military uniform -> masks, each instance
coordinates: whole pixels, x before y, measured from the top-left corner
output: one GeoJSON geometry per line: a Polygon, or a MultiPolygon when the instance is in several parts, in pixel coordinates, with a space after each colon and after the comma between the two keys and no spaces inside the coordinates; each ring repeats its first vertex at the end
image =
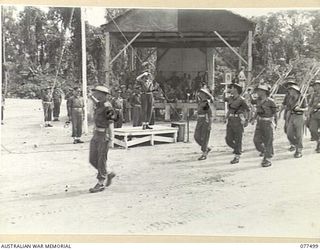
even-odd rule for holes
{"type": "Polygon", "coordinates": [[[153,110],[154,101],[153,94],[153,83],[151,79],[143,79],[143,77],[148,76],[151,74],[147,72],[144,72],[143,74],[137,77],[137,80],[140,80],[141,84],[141,91],[142,89],[141,98],[142,117],[143,125],[143,129],[151,129],[151,127],[149,127],[149,125],[151,121],[153,110]]]}
{"type": "MultiPolygon", "coordinates": [[[[320,152],[320,137],[319,133],[320,123],[320,93],[315,91],[310,101],[309,105],[310,125],[311,136],[317,141],[317,146],[316,150],[319,154],[320,152]]],[[[316,84],[320,84],[320,80],[319,82],[316,82],[316,84]]]]}
{"type": "MultiPolygon", "coordinates": [[[[262,166],[265,167],[271,166],[271,162],[270,159],[274,156],[273,141],[273,132],[275,117],[277,111],[275,102],[270,98],[268,97],[264,100],[259,99],[255,102],[257,102],[256,113],[257,111],[257,122],[253,140],[256,148],[260,153],[264,155],[264,158],[262,162],[262,166]]],[[[262,87],[260,88],[268,92],[270,88],[267,90],[262,87]]]]}
{"type": "MultiPolygon", "coordinates": [[[[91,193],[102,191],[105,187],[111,185],[111,179],[116,175],[111,172],[108,175],[107,170],[107,162],[109,146],[109,142],[112,138],[111,130],[115,119],[115,113],[111,103],[107,101],[103,103],[99,101],[95,100],[96,107],[94,113],[94,119],[95,129],[94,134],[90,142],[89,161],[92,166],[98,171],[97,177],[98,181],[97,185],[89,190],[91,193]],[[107,182],[105,186],[102,184],[107,177],[107,182]]],[[[107,88],[103,86],[98,86],[93,90],[98,91],[103,93],[108,94],[109,92],[107,88]]]]}
{"type": "Polygon", "coordinates": [[[50,94],[50,88],[47,88],[43,94],[42,97],[42,102],[44,114],[45,127],[51,127],[53,126],[49,123],[52,121],[52,96],[50,94]]]}
{"type": "MultiPolygon", "coordinates": [[[[287,124],[287,136],[290,143],[290,144],[294,146],[296,151],[294,155],[296,158],[300,158],[302,155],[303,144],[302,142],[303,138],[304,120],[304,112],[301,110],[296,108],[298,104],[299,100],[300,92],[300,90],[298,86],[294,85],[295,86],[289,87],[296,90],[299,94],[297,97],[289,95],[289,97],[287,103],[287,115],[288,119],[287,124]]],[[[302,105],[299,107],[303,109],[307,107],[306,102],[307,101],[303,101],[302,105]]]]}
{"type": "Polygon", "coordinates": [[[58,121],[59,120],[60,110],[61,103],[62,99],[62,92],[59,88],[55,88],[53,94],[53,113],[54,121],[58,121]]]}
{"type": "MultiPolygon", "coordinates": [[[[287,89],[287,93],[285,95],[284,99],[282,103],[282,108],[280,112],[281,113],[284,108],[284,131],[287,135],[287,130],[289,122],[290,116],[291,116],[290,103],[289,104],[290,96],[288,91],[287,89]]],[[[290,86],[297,86],[297,84],[294,79],[293,77],[289,77],[286,82],[287,86],[289,85],[288,89],[290,86]]],[[[294,145],[290,143],[290,145],[289,151],[293,151],[295,150],[295,146],[294,145]]],[[[288,141],[290,142],[290,140],[288,141]]]]}
{"type": "Polygon", "coordinates": [[[233,149],[233,153],[235,154],[235,158],[230,162],[233,164],[238,163],[241,154],[242,144],[242,139],[244,130],[244,126],[246,122],[245,114],[250,110],[244,98],[239,95],[237,98],[232,96],[228,98],[228,112],[227,117],[228,121],[227,126],[226,141],[227,145],[233,149]]]}
{"type": "Polygon", "coordinates": [[[212,121],[213,114],[212,110],[210,106],[210,100],[214,98],[210,94],[206,91],[208,90],[200,89],[198,95],[199,100],[198,101],[197,115],[198,114],[196,127],[195,129],[194,138],[197,143],[201,146],[202,156],[197,160],[204,160],[207,158],[207,154],[212,150],[208,146],[208,144],[210,136],[212,121]],[[201,97],[199,98],[201,94],[205,96],[205,98],[201,97]]]}
{"type": "Polygon", "coordinates": [[[82,127],[84,116],[84,101],[82,97],[80,96],[72,96],[68,101],[68,105],[69,113],[71,116],[70,121],[71,119],[72,125],[72,136],[74,139],[74,144],[78,143],[82,143],[84,142],[79,139],[82,135],[82,127]]]}
{"type": "Polygon", "coordinates": [[[133,127],[141,126],[142,124],[141,107],[141,98],[139,93],[134,93],[131,98],[132,113],[132,117],[133,127]]]}
{"type": "Polygon", "coordinates": [[[121,96],[123,100],[123,118],[124,122],[130,122],[131,120],[131,115],[132,117],[131,110],[131,105],[129,101],[129,99],[132,94],[129,88],[125,89],[124,88],[123,86],[123,90],[121,96]]]}
{"type": "Polygon", "coordinates": [[[114,124],[114,128],[121,128],[123,123],[123,119],[124,101],[123,99],[120,95],[112,100],[112,104],[116,114],[117,119],[114,124]]]}

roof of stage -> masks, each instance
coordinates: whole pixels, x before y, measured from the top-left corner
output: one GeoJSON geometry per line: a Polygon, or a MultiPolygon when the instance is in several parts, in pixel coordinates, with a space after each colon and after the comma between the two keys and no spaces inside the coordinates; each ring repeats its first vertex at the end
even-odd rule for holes
{"type": "Polygon", "coordinates": [[[238,47],[245,41],[249,31],[253,31],[255,27],[255,23],[245,18],[230,11],[225,10],[191,9],[132,9],[114,19],[117,25],[117,27],[111,20],[108,24],[101,25],[105,32],[110,32],[112,36],[126,42],[119,30],[125,35],[129,42],[137,33],[142,32],[132,44],[135,47],[153,47],[176,48],[214,47],[226,47],[225,43],[213,32],[218,32],[231,46],[238,47]]]}

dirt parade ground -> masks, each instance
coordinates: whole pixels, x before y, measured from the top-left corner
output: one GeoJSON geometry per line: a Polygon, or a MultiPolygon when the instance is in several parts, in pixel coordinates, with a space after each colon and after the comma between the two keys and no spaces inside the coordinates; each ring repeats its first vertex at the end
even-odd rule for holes
{"type": "Polygon", "coordinates": [[[92,134],[90,126],[88,135],[83,136],[84,144],[72,144],[71,126],[65,128],[66,110],[63,105],[61,121],[53,123],[52,129],[42,127],[43,113],[40,100],[28,100],[6,99],[4,124],[1,128],[0,209],[0,234],[115,234],[172,235],[259,236],[282,237],[320,237],[320,154],[315,154],[315,142],[311,142],[309,133],[304,139],[303,157],[299,159],[293,158],[293,153],[288,151],[288,145],[281,121],[275,133],[275,154],[272,167],[268,168],[260,167],[261,160],[252,142],[254,126],[250,125],[246,128],[244,136],[244,151],[239,164],[233,165],[229,163],[233,156],[231,150],[225,145],[225,123],[214,123],[209,144],[214,147],[206,161],[198,161],[201,152],[193,137],[195,121],[191,121],[190,143],[160,144],[134,147],[127,150],[119,148],[111,149],[109,153],[108,165],[117,175],[111,186],[102,192],[93,194],[89,193],[88,189],[96,184],[96,172],[88,162],[89,142],[92,134]]]}

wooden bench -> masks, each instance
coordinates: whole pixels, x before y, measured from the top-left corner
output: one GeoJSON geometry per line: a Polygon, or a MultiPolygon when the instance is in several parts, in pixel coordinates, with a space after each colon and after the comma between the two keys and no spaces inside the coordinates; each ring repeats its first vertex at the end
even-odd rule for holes
{"type": "Polygon", "coordinates": [[[150,145],[154,145],[154,142],[164,142],[173,143],[177,142],[178,128],[155,125],[152,129],[142,130],[142,127],[134,127],[114,128],[114,138],[113,140],[114,144],[123,147],[127,149],[132,146],[144,143],[150,141],[150,145]]]}

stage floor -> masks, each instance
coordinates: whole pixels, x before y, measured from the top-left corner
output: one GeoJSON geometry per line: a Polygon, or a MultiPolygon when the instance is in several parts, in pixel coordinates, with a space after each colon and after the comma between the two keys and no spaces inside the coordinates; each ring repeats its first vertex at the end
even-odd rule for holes
{"type": "Polygon", "coordinates": [[[162,142],[173,143],[177,142],[178,128],[174,127],[167,126],[161,125],[150,126],[154,129],[149,129],[143,130],[141,126],[137,127],[131,127],[115,128],[114,131],[114,141],[113,139],[114,144],[122,147],[128,149],[129,147],[147,142],[150,142],[150,145],[154,145],[155,142],[162,142]]]}

